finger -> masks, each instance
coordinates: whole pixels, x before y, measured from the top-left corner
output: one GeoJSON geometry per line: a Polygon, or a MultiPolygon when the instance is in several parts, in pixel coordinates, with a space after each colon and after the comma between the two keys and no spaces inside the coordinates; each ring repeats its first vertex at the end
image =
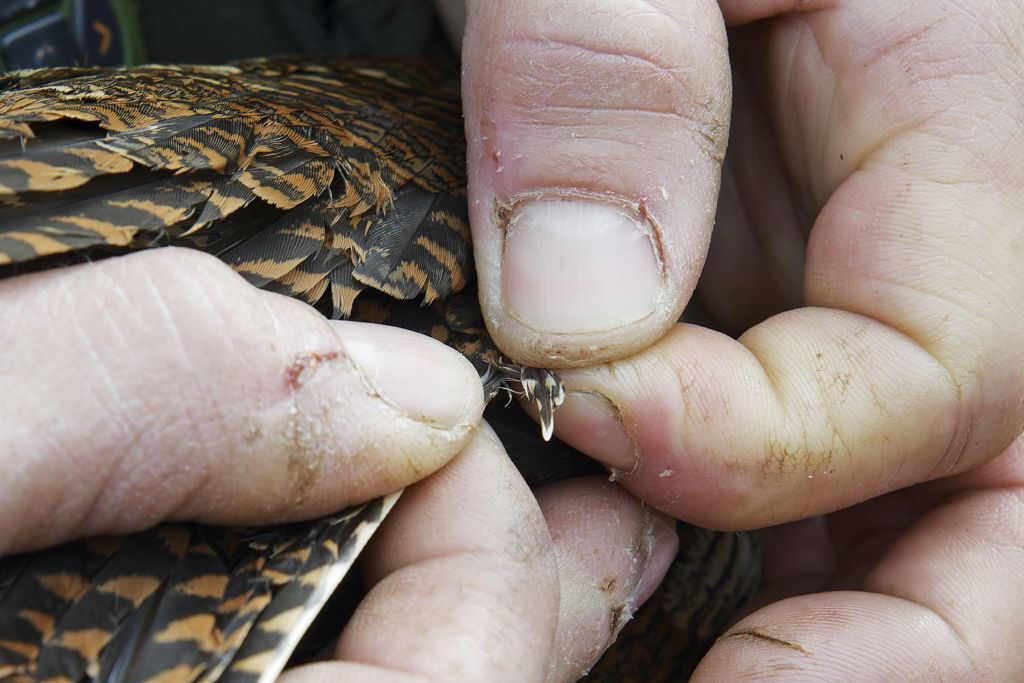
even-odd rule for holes
{"type": "MultiPolygon", "coordinates": [[[[1024,588],[1024,542],[1020,521],[1024,512],[1024,488],[1016,487],[973,491],[952,499],[923,518],[890,550],[863,584],[863,592],[840,592],[801,596],[776,603],[744,619],[716,643],[698,670],[694,680],[774,680],[782,670],[787,681],[813,675],[814,680],[906,680],[926,672],[928,680],[1012,680],[1024,664],[1016,636],[1024,626],[1024,612],[1007,608],[1007,596],[1018,596],[1024,588]]],[[[1024,472],[1024,448],[1019,444],[1006,455],[1012,469],[1024,472]]]]}
{"type": "MultiPolygon", "coordinates": [[[[628,471],[639,457],[639,467],[623,484],[643,499],[697,523],[714,527],[759,526],[827,512],[907,485],[971,469],[1000,452],[1024,427],[1024,274],[1020,264],[1024,240],[1023,169],[1014,151],[1024,137],[1024,103],[1019,86],[1024,60],[1005,36],[986,29],[1006,20],[984,4],[990,23],[971,11],[949,3],[916,4],[903,10],[867,2],[778,21],[747,35],[762,40],[750,59],[760,56],[772,115],[790,170],[820,209],[808,246],[805,285],[806,307],[774,316],[735,340],[683,325],[646,353],[592,372],[566,373],[567,386],[609,399],[593,399],[591,413],[605,412],[608,429],[622,425],[630,443],[608,463],[628,471]]],[[[562,418],[559,435],[585,452],[602,448],[582,427],[562,418]]],[[[1024,20],[1019,7],[1010,14],[1024,20]]]]}
{"type": "Polygon", "coordinates": [[[658,586],[675,558],[679,543],[673,525],[615,485],[602,478],[587,478],[564,481],[538,490],[537,497],[551,533],[558,565],[561,599],[554,647],[547,681],[576,681],[590,669],[616,638],[621,629],[658,586]]]}
{"type": "Polygon", "coordinates": [[[457,353],[425,337],[378,326],[329,322],[307,305],[253,288],[216,259],[190,250],[162,250],[0,282],[0,462],[0,552],[41,547],[77,535],[138,530],[161,520],[187,518],[216,524],[263,523],[320,515],[409,484],[441,466],[467,441],[482,411],[482,393],[476,373],[457,353]]]}
{"type": "Polygon", "coordinates": [[[984,489],[1024,487],[1024,435],[1002,455],[969,472],[898,491],[837,512],[827,516],[799,521],[771,529],[764,560],[763,587],[754,602],[759,608],[786,597],[826,590],[855,590],[860,588],[882,558],[905,532],[932,509],[953,495],[984,489]]]}
{"type": "Polygon", "coordinates": [[[913,489],[914,498],[918,505],[932,507],[939,502],[953,495],[982,489],[1003,488],[1024,488],[1024,433],[1022,433],[1003,454],[982,466],[958,476],[939,479],[924,486],[913,489]]]}
{"type": "Polygon", "coordinates": [[[488,427],[482,427],[469,447],[440,472],[406,491],[368,549],[367,579],[373,586],[341,637],[335,655],[345,662],[328,662],[287,672],[281,681],[344,680],[384,680],[388,671],[404,675],[399,680],[464,681],[509,681],[542,680],[546,672],[558,615],[558,580],[551,540],[535,499],[488,427]]]}
{"type": "Polygon", "coordinates": [[[571,366],[624,356],[645,346],[669,329],[693,290],[710,237],[721,162],[728,131],[729,78],[722,18],[714,2],[635,1],[561,2],[550,0],[519,0],[499,2],[469,1],[463,56],[470,204],[481,303],[489,331],[501,349],[522,363],[543,367],[571,366]]]}

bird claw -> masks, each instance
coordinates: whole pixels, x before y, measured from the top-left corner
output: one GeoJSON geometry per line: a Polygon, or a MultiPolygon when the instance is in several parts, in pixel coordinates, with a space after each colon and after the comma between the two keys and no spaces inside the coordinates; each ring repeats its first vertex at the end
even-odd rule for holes
{"type": "Polygon", "coordinates": [[[544,441],[550,441],[554,427],[554,412],[563,404],[565,397],[565,390],[562,381],[555,372],[543,369],[523,367],[500,361],[497,365],[490,365],[482,378],[485,386],[485,394],[488,401],[502,390],[508,391],[510,395],[522,396],[533,405],[538,414],[541,426],[541,431],[544,441]],[[517,391],[516,385],[522,388],[517,391]]]}

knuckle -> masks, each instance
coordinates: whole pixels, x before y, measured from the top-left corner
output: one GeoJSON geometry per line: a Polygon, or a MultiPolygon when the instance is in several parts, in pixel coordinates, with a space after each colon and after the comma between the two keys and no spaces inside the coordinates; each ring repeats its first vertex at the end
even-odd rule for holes
{"type": "Polygon", "coordinates": [[[124,257],[120,261],[129,278],[146,278],[165,286],[182,288],[187,292],[194,289],[210,286],[231,290],[237,289],[241,291],[245,282],[230,267],[213,255],[194,249],[175,247],[166,247],[141,252],[124,257]]]}
{"type": "Polygon", "coordinates": [[[111,274],[121,288],[132,288],[123,297],[129,305],[137,304],[139,295],[147,298],[146,305],[139,308],[139,315],[146,318],[154,333],[159,333],[164,340],[180,345],[179,351],[188,357],[188,346],[196,342],[208,347],[215,340],[242,340],[264,327],[263,321],[271,313],[262,303],[257,291],[229,267],[214,256],[194,250],[178,248],[162,248],[124,258],[121,272],[111,274]]]}

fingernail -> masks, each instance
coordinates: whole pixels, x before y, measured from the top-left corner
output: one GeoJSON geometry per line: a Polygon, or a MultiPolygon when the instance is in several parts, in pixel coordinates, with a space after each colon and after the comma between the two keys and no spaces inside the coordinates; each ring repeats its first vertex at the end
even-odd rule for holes
{"type": "Polygon", "coordinates": [[[525,201],[514,208],[506,226],[502,273],[504,303],[509,313],[534,330],[547,333],[585,333],[616,329],[641,320],[654,312],[662,282],[661,267],[652,242],[650,225],[640,213],[628,207],[594,199],[572,198],[542,198],[525,201]]]}
{"type": "Polygon", "coordinates": [[[647,601],[660,585],[678,552],[679,542],[674,523],[667,522],[663,516],[653,512],[648,530],[650,541],[650,552],[647,565],[638,584],[635,603],[638,608],[647,601]]]}
{"type": "Polygon", "coordinates": [[[570,390],[557,413],[556,422],[560,434],[565,434],[573,444],[588,455],[614,470],[629,474],[635,470],[639,461],[639,450],[627,432],[618,409],[605,397],[595,392],[576,390],[570,390]]]}
{"type": "Polygon", "coordinates": [[[478,403],[482,404],[482,386],[472,365],[453,349],[429,337],[396,327],[364,323],[337,322],[338,332],[348,356],[358,367],[371,392],[414,419],[444,427],[453,426],[473,418],[469,413],[475,394],[480,393],[478,403]]]}

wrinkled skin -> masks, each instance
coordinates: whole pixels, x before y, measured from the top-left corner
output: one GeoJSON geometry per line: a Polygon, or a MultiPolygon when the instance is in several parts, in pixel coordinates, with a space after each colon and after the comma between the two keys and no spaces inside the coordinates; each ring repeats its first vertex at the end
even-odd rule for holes
{"type": "Polygon", "coordinates": [[[1024,425],[1024,171],[1018,159],[1024,132],[1024,5],[1014,1],[912,3],[758,1],[589,3],[585,13],[572,4],[521,0],[501,3],[469,2],[463,48],[472,219],[483,307],[497,344],[518,360],[562,367],[569,394],[557,421],[557,435],[611,467],[626,490],[671,515],[713,528],[736,529],[795,523],[778,531],[765,601],[800,593],[749,615],[706,659],[697,680],[819,679],[1005,679],[1022,668],[1009,639],[1021,626],[1017,611],[1003,607],[1021,572],[1020,434],[1024,425]],[[722,187],[716,215],[714,200],[723,153],[722,187]],[[674,323],[684,306],[695,324],[674,323]]]}

